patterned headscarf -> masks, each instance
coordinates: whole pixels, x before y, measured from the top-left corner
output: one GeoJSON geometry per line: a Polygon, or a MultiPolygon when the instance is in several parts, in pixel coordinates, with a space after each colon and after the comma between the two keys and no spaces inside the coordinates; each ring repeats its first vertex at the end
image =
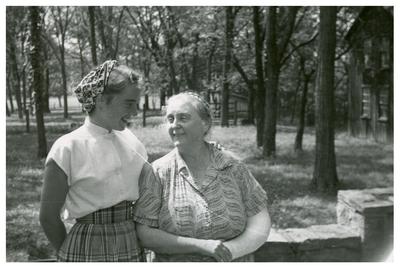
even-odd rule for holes
{"type": "Polygon", "coordinates": [[[107,60],[102,64],[85,76],[79,84],[75,89],[74,92],[76,95],[78,100],[82,105],[85,111],[89,112],[93,110],[95,106],[95,97],[103,92],[108,83],[109,77],[111,72],[115,66],[119,66],[116,60],[107,60]]]}

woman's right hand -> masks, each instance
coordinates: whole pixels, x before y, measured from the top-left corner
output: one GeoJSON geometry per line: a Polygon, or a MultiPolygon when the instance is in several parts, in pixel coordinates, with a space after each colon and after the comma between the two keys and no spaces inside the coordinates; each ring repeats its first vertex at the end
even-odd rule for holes
{"type": "Polygon", "coordinates": [[[200,250],[201,254],[213,257],[216,261],[221,262],[228,262],[232,260],[232,255],[229,249],[225,246],[221,240],[202,240],[201,247],[200,245],[200,250]]]}

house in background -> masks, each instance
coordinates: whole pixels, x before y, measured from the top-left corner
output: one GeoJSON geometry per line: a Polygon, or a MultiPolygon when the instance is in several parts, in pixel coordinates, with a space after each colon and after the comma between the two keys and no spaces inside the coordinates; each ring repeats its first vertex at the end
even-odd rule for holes
{"type": "Polygon", "coordinates": [[[384,7],[370,6],[362,9],[346,36],[346,39],[349,43],[351,47],[350,54],[349,77],[349,93],[348,97],[349,111],[349,121],[348,130],[351,135],[358,137],[373,137],[375,140],[383,142],[393,142],[393,7],[384,7]]]}
{"type": "MultiPolygon", "coordinates": [[[[238,120],[243,124],[244,123],[248,124],[252,123],[249,118],[249,103],[248,96],[235,92],[230,92],[229,97],[229,119],[234,122],[238,120]]],[[[207,91],[209,103],[213,114],[213,118],[216,122],[220,123],[221,112],[222,108],[221,107],[221,99],[222,101],[221,91],[207,91]]]]}

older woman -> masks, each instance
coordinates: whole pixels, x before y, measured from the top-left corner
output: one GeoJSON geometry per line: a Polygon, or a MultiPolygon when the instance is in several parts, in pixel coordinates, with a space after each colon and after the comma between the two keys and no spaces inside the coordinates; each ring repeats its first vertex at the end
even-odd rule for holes
{"type": "Polygon", "coordinates": [[[44,183],[40,211],[40,221],[46,235],[56,250],[60,261],[143,261],[142,249],[138,245],[134,223],[131,216],[132,202],[138,199],[138,185],[140,174],[150,165],[145,165],[147,156],[144,146],[126,126],[132,116],[136,115],[136,107],[139,97],[139,76],[131,69],[110,59],[92,71],[83,79],[74,91],[87,113],[85,123],[76,130],[61,137],[54,143],[46,159],[44,183]],[[66,220],[75,220],[76,222],[68,234],[59,213],[61,212],[66,220]]]}
{"type": "Polygon", "coordinates": [[[155,261],[251,261],[253,252],[265,242],[268,236],[270,227],[266,193],[243,164],[231,157],[226,152],[218,150],[205,141],[205,137],[210,130],[212,121],[209,105],[196,93],[184,92],[169,98],[166,114],[168,132],[175,147],[170,153],[154,162],[153,167],[156,177],[147,177],[147,180],[140,181],[140,197],[135,206],[134,213],[134,218],[137,223],[137,230],[138,236],[143,246],[152,250],[156,253],[155,261]]]}

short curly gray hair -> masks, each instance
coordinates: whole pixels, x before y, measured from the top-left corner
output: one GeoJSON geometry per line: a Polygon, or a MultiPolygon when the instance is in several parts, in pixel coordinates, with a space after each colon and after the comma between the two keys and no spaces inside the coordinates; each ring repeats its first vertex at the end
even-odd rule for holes
{"type": "Polygon", "coordinates": [[[210,131],[212,124],[212,112],[211,108],[209,104],[203,97],[203,96],[195,92],[190,91],[186,91],[172,96],[168,99],[168,105],[175,101],[187,98],[189,99],[191,103],[195,108],[197,112],[200,117],[209,127],[205,134],[206,135],[210,131]]]}

